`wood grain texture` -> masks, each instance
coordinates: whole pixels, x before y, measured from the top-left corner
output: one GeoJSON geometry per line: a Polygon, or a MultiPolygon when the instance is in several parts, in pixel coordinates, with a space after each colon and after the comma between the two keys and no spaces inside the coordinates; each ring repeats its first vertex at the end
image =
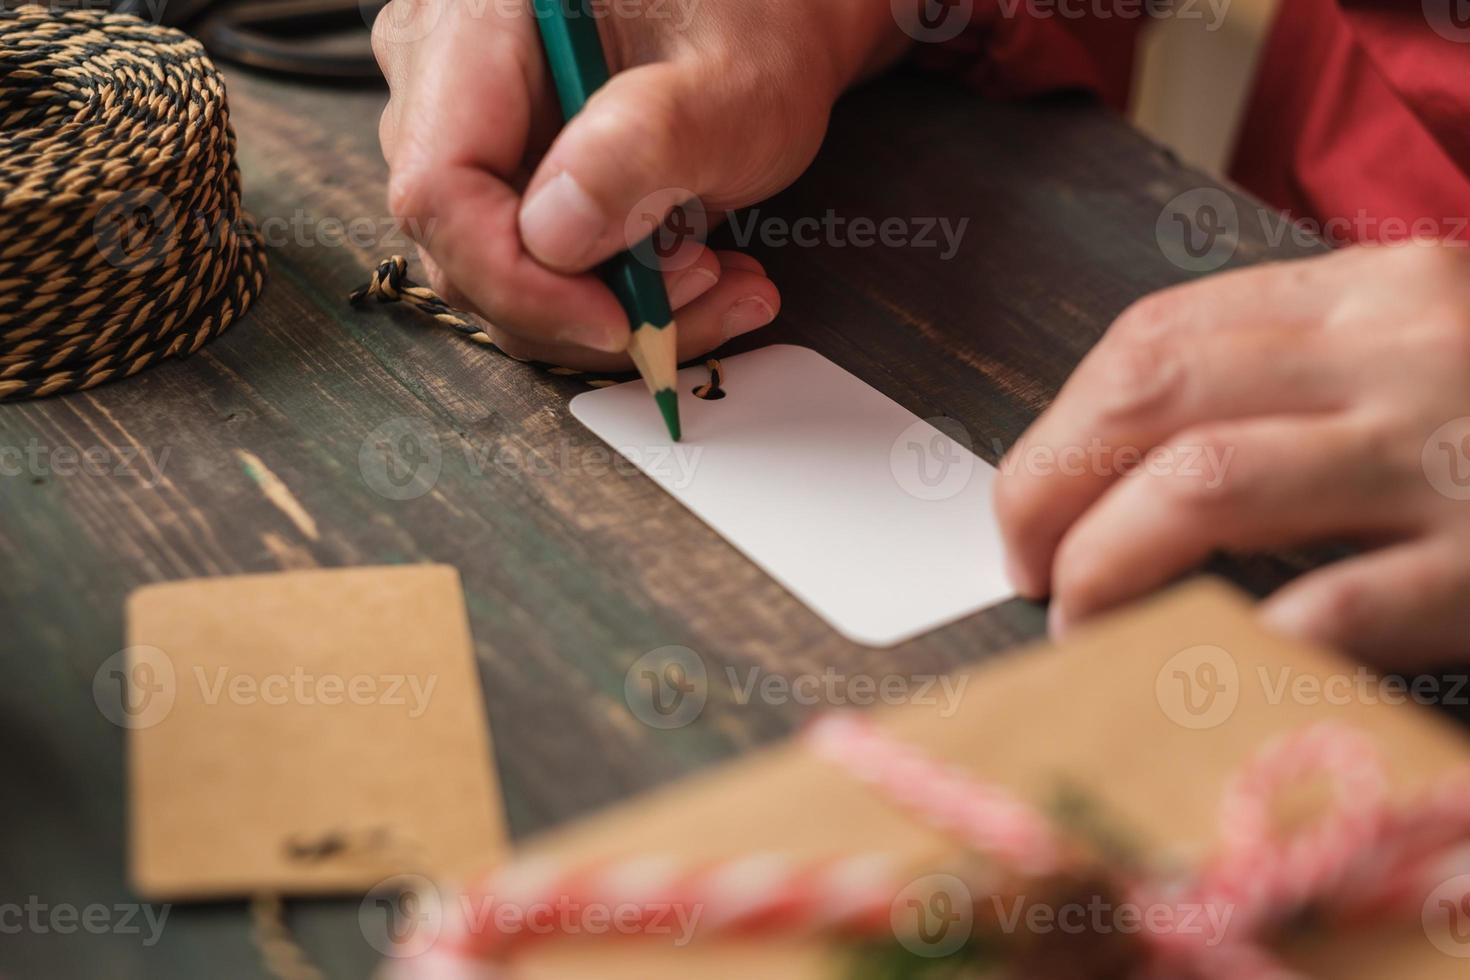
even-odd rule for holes
{"type": "MultiPolygon", "coordinates": [[[[385,240],[384,168],[375,143],[381,93],[315,90],[233,73],[229,87],[249,205],[272,241],[270,285],[250,317],[195,357],[86,394],[0,407],[0,447],[98,447],[110,461],[129,451],[157,460],[160,475],[23,473],[0,477],[0,711],[6,803],[0,837],[0,902],[131,903],[123,872],[123,732],[101,717],[90,692],[97,668],[123,645],[122,600],[137,585],[183,577],[373,563],[443,561],[461,569],[513,832],[529,833],[779,737],[808,711],[798,705],[739,705],[725,671],[931,673],[997,653],[1043,631],[1042,611],[1018,601],[884,653],[851,646],[642,476],[608,467],[606,450],[566,412],[577,383],[544,375],[425,325],[406,309],[349,310],[343,299],[380,257],[408,246],[385,240]],[[664,733],[639,724],[623,700],[624,674],[642,654],[670,644],[698,650],[711,676],[710,700],[696,725],[664,733]],[[428,493],[402,501],[374,490],[395,437],[419,435],[412,454],[438,475],[428,493]],[[335,244],[332,221],[376,232],[335,244]]],[[[1038,413],[1113,317],[1138,296],[1189,277],[1161,254],[1154,228],[1163,204],[1186,189],[1215,186],[1106,114],[1081,102],[993,106],[936,82],[893,77],[854,95],[838,110],[827,146],[809,175],[759,212],[764,217],[970,218],[960,252],[949,262],[926,248],[754,248],[787,297],[780,323],[745,345],[782,341],[810,345],[923,417],[944,415],[964,423],[982,456],[994,460],[1038,413]]],[[[0,941],[0,975],[141,977],[260,976],[243,904],[172,909],[159,943],[145,947],[136,934],[19,934],[0,941]]],[[[296,928],[330,976],[364,977],[377,957],[359,932],[355,900],[292,906],[296,928]]],[[[1289,243],[1270,249],[1255,222],[1244,222],[1237,264],[1298,254],[1289,243]]],[[[1230,571],[1257,590],[1280,580],[1283,567],[1267,561],[1230,571]]],[[[1256,205],[1231,191],[1244,214],[1256,205]]]]}

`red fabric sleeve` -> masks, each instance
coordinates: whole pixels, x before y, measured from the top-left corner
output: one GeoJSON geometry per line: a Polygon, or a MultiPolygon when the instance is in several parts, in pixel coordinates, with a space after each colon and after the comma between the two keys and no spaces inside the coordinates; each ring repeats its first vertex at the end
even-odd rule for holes
{"type": "Polygon", "coordinates": [[[1247,188],[1295,216],[1323,221],[1324,235],[1334,244],[1399,241],[1412,235],[1466,241],[1464,217],[1470,210],[1470,43],[1456,43],[1445,34],[1459,31],[1470,42],[1470,21],[1458,28],[1450,18],[1457,0],[1287,0],[1278,10],[1272,34],[1260,60],[1255,91],[1244,118],[1231,175],[1247,188]],[[1442,22],[1431,17],[1443,10],[1442,22]]]}
{"type": "Polygon", "coordinates": [[[1470,172],[1470,18],[1465,18],[1463,0],[1427,0],[1423,3],[1405,3],[1400,0],[1341,0],[1342,10],[1361,47],[1372,60],[1382,78],[1463,171],[1470,172]]]}
{"type": "Polygon", "coordinates": [[[1148,19],[1140,2],[1136,16],[1098,17],[1092,12],[1098,5],[1072,0],[975,0],[973,15],[965,32],[946,44],[921,44],[915,58],[922,67],[954,74],[993,97],[1024,97],[1058,90],[1079,89],[1094,92],[1108,105],[1122,112],[1126,108],[1132,81],[1134,48],[1138,34],[1148,19]]]}

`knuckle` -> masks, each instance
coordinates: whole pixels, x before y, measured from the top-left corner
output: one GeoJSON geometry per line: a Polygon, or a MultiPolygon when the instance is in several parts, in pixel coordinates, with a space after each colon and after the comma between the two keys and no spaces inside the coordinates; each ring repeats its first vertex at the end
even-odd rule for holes
{"type": "Polygon", "coordinates": [[[1470,256],[1466,249],[1450,247],[1428,242],[1403,242],[1385,246],[1385,250],[1392,259],[1413,272],[1437,279],[1442,279],[1458,285],[1464,282],[1470,263],[1470,256]]]}
{"type": "Polygon", "coordinates": [[[625,102],[616,102],[608,105],[601,112],[589,115],[588,139],[596,150],[607,152],[620,161],[621,172],[632,174],[662,174],[668,171],[669,164],[683,149],[685,142],[682,111],[674,98],[659,94],[636,107],[625,102]]]}
{"type": "Polygon", "coordinates": [[[1330,581],[1321,583],[1311,603],[1302,614],[1301,624],[1308,635],[1322,641],[1327,641],[1336,636],[1350,635],[1375,600],[1375,591],[1358,575],[1339,575],[1330,581]]]}
{"type": "Polygon", "coordinates": [[[993,510],[1001,527],[1012,540],[1025,538],[1035,520],[1037,509],[1030,502],[1034,495],[1029,492],[1024,477],[1014,470],[1013,462],[1017,451],[1013,450],[1009,457],[1002,461],[994,487],[993,498],[993,510]]]}
{"type": "Polygon", "coordinates": [[[1051,510],[1047,503],[1048,495],[1038,484],[1038,478],[1027,472],[1021,462],[1027,456],[1027,445],[1023,442],[1014,447],[1001,463],[993,491],[992,507],[998,522],[1007,539],[1013,546],[1023,550],[1041,544],[1046,532],[1047,517],[1051,510]]]}
{"type": "Polygon", "coordinates": [[[374,19],[370,32],[370,39],[371,49],[378,64],[386,72],[389,66],[389,56],[390,40],[388,36],[390,22],[392,14],[389,9],[399,0],[390,0],[374,19]]]}
{"type": "Polygon", "coordinates": [[[387,200],[390,213],[397,219],[417,219],[428,215],[429,207],[427,198],[433,186],[420,172],[396,170],[390,175],[387,191],[387,200]]]}
{"type": "Polygon", "coordinates": [[[1125,343],[1144,343],[1155,340],[1169,332],[1175,319],[1178,305],[1170,290],[1148,294],[1130,304],[1115,320],[1108,332],[1109,336],[1125,343]]]}
{"type": "Polygon", "coordinates": [[[1240,464],[1237,458],[1238,443],[1227,428],[1202,427],[1182,433],[1148,463],[1161,491],[1170,505],[1190,511],[1233,509],[1258,496],[1265,476],[1258,467],[1240,464]]]}
{"type": "Polygon", "coordinates": [[[1096,397],[1095,409],[1100,423],[1118,423],[1161,414],[1179,397],[1187,375],[1187,361],[1181,348],[1169,333],[1146,328],[1130,328],[1100,351],[1091,374],[1096,397]]]}
{"type": "Polygon", "coordinates": [[[425,28],[432,25],[437,16],[432,8],[436,0],[389,0],[374,19],[370,32],[371,48],[380,66],[387,71],[397,62],[394,55],[400,45],[409,44],[425,35],[425,28]]]}
{"type": "Polygon", "coordinates": [[[1058,549],[1053,568],[1053,600],[1069,610],[1088,610],[1095,604],[1094,597],[1100,594],[1115,571],[1105,550],[1084,543],[1069,535],[1058,549]]]}
{"type": "Polygon", "coordinates": [[[1461,373],[1470,372],[1470,314],[1455,304],[1427,324],[1427,342],[1432,363],[1446,366],[1461,373]]]}
{"type": "Polygon", "coordinates": [[[396,145],[397,123],[395,106],[391,97],[384,108],[379,120],[378,131],[380,147],[386,161],[391,165],[394,157],[394,149],[396,145]]]}

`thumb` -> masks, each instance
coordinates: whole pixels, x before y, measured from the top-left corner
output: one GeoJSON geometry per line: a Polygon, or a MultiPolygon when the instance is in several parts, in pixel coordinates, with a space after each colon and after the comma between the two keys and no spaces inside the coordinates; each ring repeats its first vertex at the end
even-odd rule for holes
{"type": "Polygon", "coordinates": [[[687,66],[658,62],[616,74],[570,122],[554,142],[526,190],[518,221],[524,248],[544,265],[563,272],[580,272],[636,244],[652,232],[670,211],[693,195],[718,191],[728,168],[724,152],[739,139],[739,128],[696,83],[687,66]]]}

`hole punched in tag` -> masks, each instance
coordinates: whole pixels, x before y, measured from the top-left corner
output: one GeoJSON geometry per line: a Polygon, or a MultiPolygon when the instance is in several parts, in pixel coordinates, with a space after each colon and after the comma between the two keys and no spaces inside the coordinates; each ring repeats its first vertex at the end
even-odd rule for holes
{"type": "Polygon", "coordinates": [[[718,359],[711,358],[705,363],[711,377],[709,383],[696,386],[692,391],[694,396],[703,400],[712,401],[720,400],[726,397],[727,392],[722,389],[723,377],[721,365],[718,359]]]}
{"type": "Polygon", "coordinates": [[[283,842],[285,853],[291,860],[304,863],[317,863],[334,859],[388,859],[407,856],[406,852],[413,852],[416,848],[406,847],[396,840],[391,829],[383,826],[346,830],[335,828],[314,836],[294,835],[283,842]]]}
{"type": "MultiPolygon", "coordinates": [[[[315,835],[293,835],[282,842],[283,850],[294,863],[315,864],[337,860],[392,860],[400,864],[419,852],[416,844],[396,837],[391,827],[375,826],[356,829],[331,829],[315,835]]],[[[255,895],[251,900],[252,939],[260,955],[267,974],[278,980],[325,980],[325,976],[302,946],[287,921],[284,902],[281,894],[266,892],[255,895]]]]}

